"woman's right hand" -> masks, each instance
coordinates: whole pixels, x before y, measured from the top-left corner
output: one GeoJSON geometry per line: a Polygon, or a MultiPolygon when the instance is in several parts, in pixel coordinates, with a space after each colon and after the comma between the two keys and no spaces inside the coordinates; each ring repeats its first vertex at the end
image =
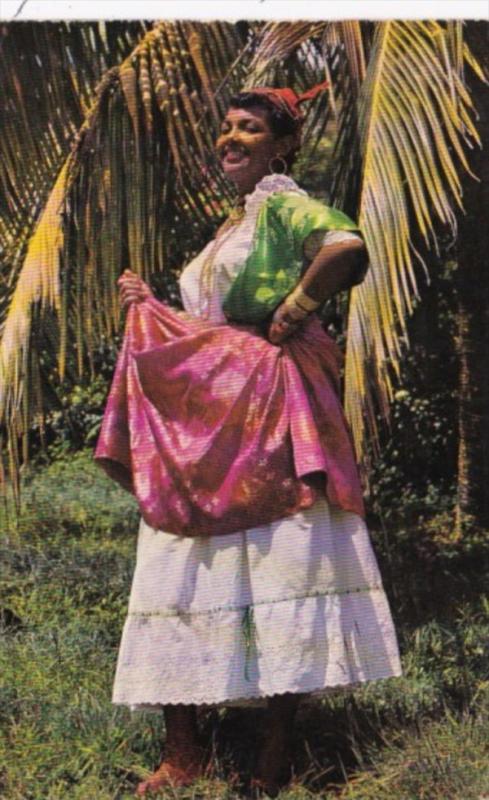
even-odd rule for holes
{"type": "Polygon", "coordinates": [[[117,281],[119,288],[119,296],[121,304],[124,309],[128,307],[132,303],[137,302],[141,302],[150,297],[154,296],[149,286],[136,274],[127,268],[117,281]]]}
{"type": "Polygon", "coordinates": [[[301,325],[303,320],[294,319],[290,307],[283,301],[274,312],[268,331],[268,338],[271,343],[276,345],[280,344],[293,334],[301,325]]]}

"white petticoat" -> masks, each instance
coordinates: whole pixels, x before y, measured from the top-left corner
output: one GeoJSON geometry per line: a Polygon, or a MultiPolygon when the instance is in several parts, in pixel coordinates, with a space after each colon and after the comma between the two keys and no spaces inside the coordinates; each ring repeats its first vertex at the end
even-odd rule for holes
{"type": "Polygon", "coordinates": [[[119,654],[113,692],[113,702],[134,708],[167,704],[249,704],[249,700],[287,692],[316,693],[401,674],[398,648],[392,619],[365,523],[357,514],[331,509],[323,498],[311,508],[275,523],[224,536],[188,538],[153,530],[141,521],[136,567],[119,654]]]}

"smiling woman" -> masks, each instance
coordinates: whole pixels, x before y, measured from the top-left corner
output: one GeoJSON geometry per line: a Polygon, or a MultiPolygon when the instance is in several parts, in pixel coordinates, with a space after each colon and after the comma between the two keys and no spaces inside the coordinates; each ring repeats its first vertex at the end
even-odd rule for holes
{"type": "Polygon", "coordinates": [[[270,171],[271,161],[281,158],[286,170],[287,164],[284,157],[293,149],[294,137],[291,135],[283,135],[278,138],[272,128],[269,112],[256,105],[257,101],[253,99],[254,105],[250,108],[230,108],[222,124],[221,131],[216,147],[224,172],[235,184],[241,197],[251,191],[262,176],[270,171]]]}
{"type": "Polygon", "coordinates": [[[215,146],[224,172],[237,185],[239,203],[208,246],[182,270],[180,287],[186,315],[182,316],[154,299],[146,283],[129,271],[119,280],[122,304],[130,306],[129,333],[118,367],[96,455],[105,463],[119,461],[139,500],[142,513],[137,562],[115,678],[113,702],[138,707],[164,708],[167,737],[165,759],[152,776],[137,788],[140,795],[163,786],[188,784],[204,771],[204,755],[198,745],[196,705],[268,703],[268,727],[255,771],[254,785],[273,793],[286,776],[293,719],[299,699],[401,673],[396,637],[365,522],[361,490],[351,442],[338,395],[340,352],[322,329],[314,312],[326,298],[361,281],[367,267],[365,248],[356,224],[342,213],[310,198],[287,173],[299,145],[302,120],[299,103],[325,88],[323,84],[300,98],[290,89],[261,88],[233,97],[215,146]]]}

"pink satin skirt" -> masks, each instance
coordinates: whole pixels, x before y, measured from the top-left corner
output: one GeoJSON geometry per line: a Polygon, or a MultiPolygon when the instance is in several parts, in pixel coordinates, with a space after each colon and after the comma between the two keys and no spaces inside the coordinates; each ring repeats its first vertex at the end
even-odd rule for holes
{"type": "Polygon", "coordinates": [[[364,516],[363,498],[352,443],[339,395],[340,350],[314,317],[281,347],[274,346],[254,330],[203,321],[176,312],[164,304],[152,299],[130,307],[123,345],[117,365],[95,456],[110,475],[134,492],[145,520],[151,527],[186,536],[224,535],[280,519],[311,506],[321,493],[332,506],[364,516]]]}

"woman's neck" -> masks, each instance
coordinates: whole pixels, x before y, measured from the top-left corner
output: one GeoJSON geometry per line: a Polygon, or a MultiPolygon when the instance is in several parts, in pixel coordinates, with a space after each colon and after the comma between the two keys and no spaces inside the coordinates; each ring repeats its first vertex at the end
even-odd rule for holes
{"type": "Polygon", "coordinates": [[[257,178],[248,182],[246,181],[235,184],[238,194],[239,201],[244,204],[246,197],[252,193],[260,182],[265,178],[268,173],[264,173],[257,178]]]}

